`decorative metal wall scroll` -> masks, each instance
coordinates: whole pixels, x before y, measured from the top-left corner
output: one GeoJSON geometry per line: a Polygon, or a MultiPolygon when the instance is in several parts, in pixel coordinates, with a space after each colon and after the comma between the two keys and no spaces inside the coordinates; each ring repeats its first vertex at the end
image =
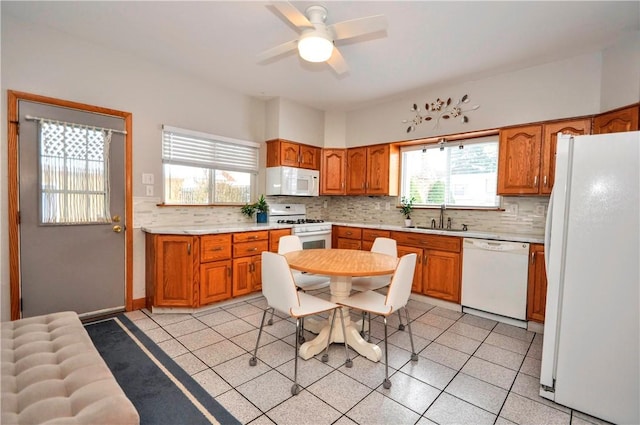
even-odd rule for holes
{"type": "Polygon", "coordinates": [[[410,110],[415,113],[415,118],[408,120],[403,120],[402,123],[409,123],[406,132],[408,133],[414,131],[416,127],[424,122],[435,121],[434,129],[438,128],[441,119],[447,120],[459,117],[462,123],[468,123],[468,118],[465,114],[470,111],[477,110],[481,105],[475,105],[463,110],[463,106],[469,102],[469,98],[466,94],[453,105],[451,97],[444,100],[437,98],[436,102],[425,103],[425,112],[421,115],[421,109],[417,104],[413,104],[410,110]]]}

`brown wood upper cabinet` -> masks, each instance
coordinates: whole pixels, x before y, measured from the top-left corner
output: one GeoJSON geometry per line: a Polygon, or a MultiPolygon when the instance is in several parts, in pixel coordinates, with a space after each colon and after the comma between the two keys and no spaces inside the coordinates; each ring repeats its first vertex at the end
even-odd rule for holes
{"type": "Polygon", "coordinates": [[[346,189],[347,149],[323,149],[321,154],[320,189],[320,195],[346,195],[346,189]]]}
{"type": "Polygon", "coordinates": [[[387,144],[383,144],[364,147],[347,149],[346,195],[378,195],[397,196],[398,192],[399,150],[398,146],[387,144]]]}
{"type": "Polygon", "coordinates": [[[555,173],[555,158],[558,132],[575,135],[590,134],[590,119],[575,119],[528,126],[507,128],[500,131],[498,174],[498,195],[517,195],[528,194],[533,195],[550,194],[553,186],[555,173]]]}
{"type": "Polygon", "coordinates": [[[593,134],[599,134],[620,132],[635,131],[639,130],[639,125],[640,105],[636,105],[629,107],[615,110],[595,116],[593,119],[593,134]]]}
{"type": "Polygon", "coordinates": [[[320,169],[320,158],[321,148],[281,139],[267,140],[267,167],[286,166],[318,170],[320,169]]]}

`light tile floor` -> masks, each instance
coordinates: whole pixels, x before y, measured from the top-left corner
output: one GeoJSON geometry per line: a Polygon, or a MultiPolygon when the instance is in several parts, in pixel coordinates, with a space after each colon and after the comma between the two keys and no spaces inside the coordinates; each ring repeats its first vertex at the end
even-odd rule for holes
{"type": "MultiPolygon", "coordinates": [[[[411,362],[408,331],[398,331],[397,314],[389,319],[389,361],[392,386],[388,391],[381,386],[384,376],[384,362],[374,363],[352,351],[353,368],[345,368],[343,345],[331,345],[329,362],[320,362],[320,355],[306,361],[299,359],[299,382],[304,388],[298,396],[290,396],[293,372],[295,322],[276,316],[273,325],[265,327],[261,338],[257,366],[249,367],[250,361],[266,301],[260,296],[192,314],[151,314],[147,309],[131,312],[126,315],[242,423],[255,425],[270,424],[362,424],[584,424],[605,422],[541,398],[538,394],[542,335],[501,323],[412,300],[408,304],[419,362],[411,362]]],[[[377,343],[384,352],[382,319],[377,317],[372,323],[372,342],[377,343]]],[[[327,290],[316,292],[318,296],[329,298],[327,290]]],[[[307,333],[305,338],[310,339],[315,335],[307,333]]]]}

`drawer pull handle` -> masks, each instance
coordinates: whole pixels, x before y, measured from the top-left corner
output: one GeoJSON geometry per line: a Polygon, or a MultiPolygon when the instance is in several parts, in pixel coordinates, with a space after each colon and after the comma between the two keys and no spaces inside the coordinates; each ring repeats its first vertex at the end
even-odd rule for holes
{"type": "Polygon", "coordinates": [[[253,235],[254,236],[250,236],[247,238],[253,240],[257,239],[257,236],[253,235]]]}
{"type": "Polygon", "coordinates": [[[254,251],[257,251],[258,248],[257,247],[253,247],[247,250],[252,252],[254,251]]]}

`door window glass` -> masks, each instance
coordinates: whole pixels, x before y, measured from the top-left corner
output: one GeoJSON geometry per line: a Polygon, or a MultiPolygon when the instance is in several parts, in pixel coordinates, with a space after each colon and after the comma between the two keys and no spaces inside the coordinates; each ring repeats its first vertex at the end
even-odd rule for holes
{"type": "Polygon", "coordinates": [[[41,120],[39,124],[40,162],[39,178],[40,186],[40,224],[82,224],[107,223],[111,222],[109,208],[109,176],[108,171],[109,145],[111,138],[111,131],[60,122],[41,120]]]}

